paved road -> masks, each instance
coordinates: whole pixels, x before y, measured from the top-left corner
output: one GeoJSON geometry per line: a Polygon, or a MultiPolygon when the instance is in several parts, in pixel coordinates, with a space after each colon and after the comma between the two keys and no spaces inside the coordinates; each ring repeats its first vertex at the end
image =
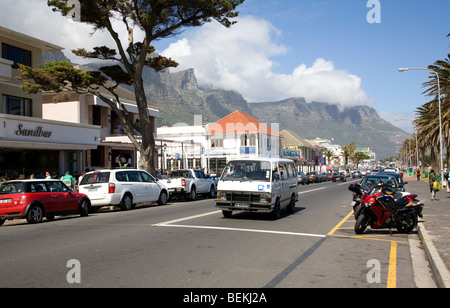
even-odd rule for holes
{"type": "Polygon", "coordinates": [[[348,183],[336,183],[328,182],[299,187],[299,198],[294,215],[284,214],[281,219],[274,221],[263,215],[238,213],[228,220],[214,206],[214,200],[204,199],[193,202],[173,202],[169,205],[140,207],[129,212],[113,211],[100,212],[84,218],[74,217],[57,218],[52,222],[30,225],[22,221],[7,222],[0,229],[0,287],[144,287],[197,288],[239,288],[358,287],[383,288],[389,287],[416,288],[409,239],[417,235],[390,235],[388,231],[368,231],[361,236],[356,236],[353,231],[354,220],[351,214],[351,194],[347,189],[348,183]]]}

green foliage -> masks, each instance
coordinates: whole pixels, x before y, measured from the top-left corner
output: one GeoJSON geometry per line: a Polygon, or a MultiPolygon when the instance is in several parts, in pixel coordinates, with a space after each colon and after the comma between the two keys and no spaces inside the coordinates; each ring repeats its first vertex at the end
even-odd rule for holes
{"type": "Polygon", "coordinates": [[[89,72],[74,68],[72,64],[66,61],[61,62],[46,62],[45,67],[34,68],[22,65],[19,65],[19,71],[22,75],[17,78],[24,81],[21,86],[23,90],[32,93],[37,93],[40,91],[49,91],[60,92],[65,90],[86,91],[90,87],[103,85],[108,80],[98,72],[89,72]]]}
{"type": "Polygon", "coordinates": [[[354,160],[358,162],[360,162],[367,159],[370,159],[370,156],[362,152],[356,152],[354,155],[354,160]]]}

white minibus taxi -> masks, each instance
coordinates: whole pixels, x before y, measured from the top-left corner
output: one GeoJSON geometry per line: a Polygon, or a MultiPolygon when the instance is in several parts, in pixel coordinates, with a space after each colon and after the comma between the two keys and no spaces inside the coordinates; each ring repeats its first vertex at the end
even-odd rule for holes
{"type": "Polygon", "coordinates": [[[237,159],[229,161],[224,170],[219,180],[217,187],[217,194],[216,207],[222,209],[223,215],[227,218],[231,217],[233,211],[256,212],[270,213],[273,219],[279,219],[282,209],[286,208],[288,212],[293,213],[296,201],[298,201],[297,178],[297,172],[293,161],[288,159],[266,158],[255,158],[253,159],[237,159]]]}

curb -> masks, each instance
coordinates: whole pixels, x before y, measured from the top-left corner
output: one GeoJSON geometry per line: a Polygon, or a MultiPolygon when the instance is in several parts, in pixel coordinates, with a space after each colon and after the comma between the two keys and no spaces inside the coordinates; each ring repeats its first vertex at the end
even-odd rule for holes
{"type": "Polygon", "coordinates": [[[430,236],[426,230],[423,223],[419,222],[418,225],[418,233],[423,245],[434,274],[436,276],[438,287],[443,288],[450,288],[450,274],[448,270],[434,245],[430,236]]]}

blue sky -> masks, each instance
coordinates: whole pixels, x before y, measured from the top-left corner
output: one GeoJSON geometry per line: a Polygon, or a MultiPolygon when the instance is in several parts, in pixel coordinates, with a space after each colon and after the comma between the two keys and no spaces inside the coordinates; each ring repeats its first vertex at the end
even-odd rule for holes
{"type": "MultiPolygon", "coordinates": [[[[200,86],[238,91],[250,102],[273,101],[291,97],[304,97],[310,102],[319,101],[337,104],[342,107],[364,104],[374,107],[383,118],[412,133],[411,120],[417,107],[428,101],[422,94],[422,84],[429,77],[426,71],[397,72],[399,67],[426,67],[438,60],[445,59],[450,52],[450,38],[445,37],[450,31],[450,0],[379,0],[381,17],[381,23],[369,23],[366,16],[372,8],[367,6],[369,0],[246,0],[238,9],[240,13],[237,24],[230,29],[226,29],[215,22],[196,28],[188,29],[176,37],[154,42],[157,51],[180,62],[179,69],[194,68],[200,86]]],[[[93,36],[91,27],[71,21],[50,10],[44,0],[3,0],[0,15],[0,25],[63,46],[65,54],[79,64],[80,59],[73,56],[69,50],[81,47],[90,48],[103,45],[114,47],[107,33],[97,32],[93,36]]],[[[127,34],[121,29],[120,33],[125,40],[127,34]]]]}

